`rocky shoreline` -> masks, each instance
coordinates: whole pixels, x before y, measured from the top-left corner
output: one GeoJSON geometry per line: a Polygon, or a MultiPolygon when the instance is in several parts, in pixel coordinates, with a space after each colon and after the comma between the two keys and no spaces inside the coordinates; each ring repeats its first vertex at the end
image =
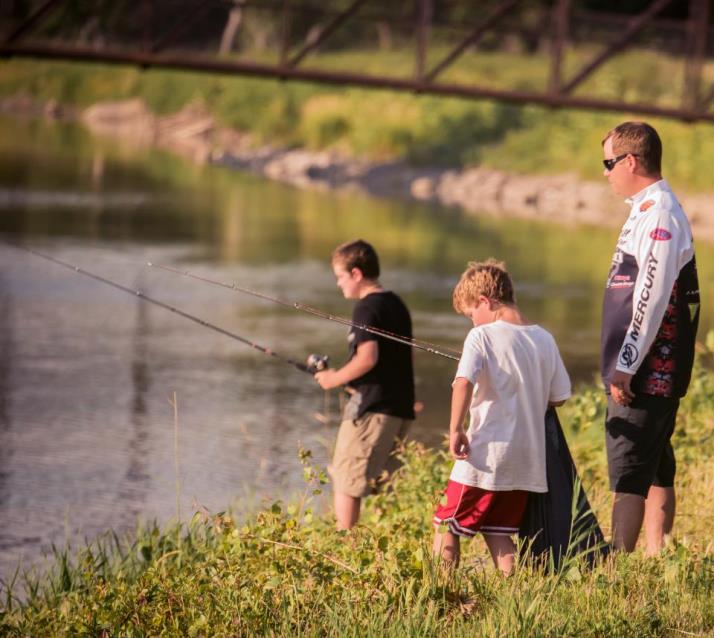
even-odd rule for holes
{"type": "MultiPolygon", "coordinates": [[[[190,105],[175,114],[160,116],[153,114],[141,99],[98,103],[84,110],[68,109],[53,102],[40,104],[28,97],[18,96],[0,101],[0,113],[27,114],[81,122],[95,134],[118,137],[139,145],[151,145],[177,152],[195,162],[220,164],[251,172],[302,187],[336,190],[356,190],[382,197],[396,197],[460,207],[472,213],[543,220],[560,223],[617,226],[622,223],[626,205],[612,194],[606,182],[583,181],[573,174],[549,176],[524,175],[477,167],[460,170],[410,166],[402,162],[370,162],[349,157],[333,151],[312,151],[255,145],[249,134],[219,126],[209,112],[201,105],[190,105]]],[[[689,195],[680,193],[681,202],[691,221],[695,238],[714,242],[714,193],[689,195]]]]}

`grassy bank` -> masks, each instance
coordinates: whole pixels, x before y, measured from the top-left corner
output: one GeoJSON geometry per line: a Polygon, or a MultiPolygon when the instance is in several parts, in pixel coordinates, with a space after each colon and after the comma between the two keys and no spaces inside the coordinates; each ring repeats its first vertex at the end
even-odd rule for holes
{"type": "MultiPolygon", "coordinates": [[[[189,525],[164,529],[148,528],[126,543],[110,535],[75,555],[59,551],[51,576],[27,580],[4,588],[0,612],[0,634],[13,636],[42,635],[144,636],[149,635],[226,636],[230,635],[477,636],[701,636],[714,634],[714,518],[712,462],[714,455],[714,375],[711,371],[713,352],[703,347],[690,392],[684,403],[675,437],[679,466],[677,486],[680,500],[675,541],[655,560],[635,552],[589,571],[573,561],[559,574],[545,575],[523,564],[509,580],[499,577],[492,568],[481,539],[468,543],[462,566],[450,578],[438,572],[430,559],[430,513],[451,466],[444,453],[411,445],[404,451],[405,467],[397,474],[395,491],[368,499],[362,524],[351,533],[334,532],[330,518],[314,509],[324,473],[311,465],[309,451],[300,452],[307,480],[304,497],[291,503],[273,502],[241,523],[228,514],[197,514],[189,525]]],[[[560,413],[592,504],[604,525],[609,519],[602,440],[603,396],[597,388],[582,388],[560,413]]]]}
{"type": "MultiPolygon", "coordinates": [[[[627,116],[476,101],[256,79],[96,65],[14,60],[0,62],[0,96],[25,94],[83,108],[98,101],[142,97],[157,114],[175,112],[190,102],[201,101],[222,124],[252,133],[256,142],[312,148],[331,148],[373,160],[400,159],[415,163],[453,166],[478,165],[524,173],[549,173],[576,172],[584,178],[597,179],[601,175],[599,142],[604,133],[627,116]]],[[[607,99],[624,99],[669,106],[678,105],[682,78],[682,63],[663,54],[634,51],[618,58],[586,81],[582,91],[607,99]]],[[[691,125],[669,120],[652,118],[665,142],[665,174],[680,188],[692,191],[711,191],[710,172],[714,165],[714,138],[710,124],[691,125]]],[[[549,63],[543,57],[486,52],[464,58],[444,75],[443,80],[501,88],[540,89],[545,83],[549,63]]],[[[413,61],[410,53],[395,51],[377,53],[355,52],[315,56],[307,64],[317,68],[352,69],[408,75],[413,61]]],[[[593,52],[583,49],[568,59],[569,74],[593,52]]],[[[705,67],[705,78],[714,78],[714,64],[705,67]]],[[[434,50],[434,60],[446,52],[434,50]]]]}

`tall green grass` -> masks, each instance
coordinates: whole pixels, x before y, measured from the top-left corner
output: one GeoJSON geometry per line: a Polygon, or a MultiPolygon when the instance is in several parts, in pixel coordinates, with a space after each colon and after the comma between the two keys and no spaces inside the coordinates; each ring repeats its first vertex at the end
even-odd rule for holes
{"type": "MultiPolygon", "coordinates": [[[[544,571],[523,560],[510,579],[496,573],[480,538],[466,544],[460,568],[447,573],[430,559],[431,513],[452,466],[445,453],[410,444],[403,451],[405,464],[395,479],[394,490],[368,498],[360,526],[350,532],[337,532],[318,500],[325,478],[324,470],[314,466],[306,449],[298,455],[305,466],[306,490],[299,500],[271,503],[249,516],[197,513],[188,524],[164,527],[149,525],[127,540],[110,533],[77,552],[57,548],[50,574],[20,574],[4,585],[0,605],[0,635],[187,636],[317,635],[364,636],[616,636],[620,637],[701,636],[714,634],[714,518],[712,460],[714,456],[714,377],[711,350],[702,345],[690,393],[683,403],[677,433],[679,507],[673,542],[657,558],[645,558],[642,553],[619,555],[590,569],[578,557],[570,557],[559,572],[544,571]]],[[[586,490],[606,532],[610,505],[602,447],[603,397],[597,388],[581,388],[561,413],[586,490]]]]}
{"type": "MultiPolygon", "coordinates": [[[[331,149],[374,160],[405,160],[412,163],[456,167],[478,165],[523,173],[552,173],[573,172],[592,180],[601,177],[600,141],[605,132],[630,115],[510,105],[490,101],[449,98],[271,80],[89,64],[13,60],[0,62],[0,95],[29,94],[41,100],[52,100],[84,108],[97,101],[142,97],[158,115],[174,112],[191,102],[201,102],[224,125],[250,132],[256,144],[267,143],[321,149],[331,149]]],[[[672,107],[680,103],[683,63],[667,54],[635,50],[611,61],[586,81],[579,91],[606,99],[620,99],[672,107]]],[[[714,138],[710,124],[688,124],[660,118],[649,118],[662,134],[665,146],[664,171],[677,186],[692,191],[711,191],[710,171],[714,168],[714,138]]],[[[464,57],[440,79],[496,88],[542,89],[547,81],[548,61],[544,56],[481,52],[464,57]]],[[[413,62],[410,52],[397,50],[384,52],[355,51],[330,53],[309,58],[304,63],[315,68],[344,69],[409,76],[413,62]]],[[[586,47],[578,49],[565,61],[570,74],[595,53],[586,47]]],[[[704,67],[705,79],[714,80],[714,64],[704,67]]],[[[434,49],[432,63],[446,53],[445,47],[434,49]]]]}

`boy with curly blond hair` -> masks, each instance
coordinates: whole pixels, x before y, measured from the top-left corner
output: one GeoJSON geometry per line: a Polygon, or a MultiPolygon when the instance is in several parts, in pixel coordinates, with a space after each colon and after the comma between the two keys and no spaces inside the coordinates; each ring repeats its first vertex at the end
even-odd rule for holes
{"type": "Polygon", "coordinates": [[[446,503],[438,506],[433,519],[435,526],[434,554],[450,565],[458,564],[460,552],[459,537],[473,537],[479,530],[483,535],[496,567],[508,575],[514,567],[515,545],[511,536],[517,533],[526,507],[529,492],[547,492],[544,415],[549,405],[561,405],[570,395],[570,381],[553,337],[543,328],[527,322],[516,305],[512,281],[503,263],[491,259],[484,262],[470,262],[453,292],[453,308],[470,319],[474,326],[466,338],[453,384],[449,433],[449,449],[455,461],[445,492],[446,503]],[[470,427],[464,431],[463,420],[470,407],[470,427]]]}

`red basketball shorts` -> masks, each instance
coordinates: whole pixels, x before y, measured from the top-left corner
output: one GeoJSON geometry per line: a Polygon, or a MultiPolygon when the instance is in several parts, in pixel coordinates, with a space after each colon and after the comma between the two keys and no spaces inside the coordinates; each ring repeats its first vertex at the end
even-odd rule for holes
{"type": "Polygon", "coordinates": [[[492,491],[466,485],[449,480],[445,492],[447,504],[438,506],[433,519],[435,524],[447,524],[452,533],[459,536],[473,537],[478,530],[484,534],[499,535],[512,535],[517,533],[526,508],[528,492],[520,490],[506,491],[492,491]]]}

